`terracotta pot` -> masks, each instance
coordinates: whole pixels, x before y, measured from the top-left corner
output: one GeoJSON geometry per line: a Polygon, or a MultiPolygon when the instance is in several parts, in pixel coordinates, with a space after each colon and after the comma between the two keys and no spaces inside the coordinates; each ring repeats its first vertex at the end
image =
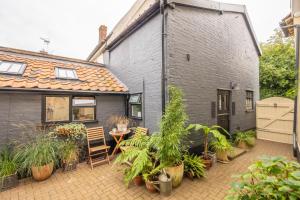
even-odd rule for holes
{"type": "Polygon", "coordinates": [[[221,161],[229,162],[228,156],[228,152],[226,151],[221,151],[217,152],[217,159],[221,161]]]}
{"type": "Polygon", "coordinates": [[[145,181],[147,190],[151,193],[156,193],[157,191],[155,187],[154,188],[154,183],[150,181],[145,181]]]}
{"type": "Polygon", "coordinates": [[[14,174],[0,178],[0,191],[2,191],[12,188],[16,187],[18,184],[18,177],[16,172],[15,174],[14,174]]]}
{"type": "Polygon", "coordinates": [[[143,180],[142,176],[136,176],[133,180],[134,184],[137,186],[142,186],[143,184],[143,180]]]}
{"type": "Polygon", "coordinates": [[[212,162],[213,164],[212,158],[204,158],[203,156],[202,160],[203,158],[203,162],[205,166],[205,169],[208,170],[212,167],[212,162]]]}
{"type": "Polygon", "coordinates": [[[77,167],[78,161],[76,160],[69,162],[63,162],[62,165],[63,171],[72,171],[77,169],[77,167]]]}
{"type": "Polygon", "coordinates": [[[239,148],[244,149],[248,149],[248,145],[243,141],[240,141],[237,146],[239,148]]]}
{"type": "Polygon", "coordinates": [[[168,167],[165,169],[167,173],[168,174],[169,174],[172,179],[172,186],[174,187],[178,187],[181,183],[183,178],[184,170],[184,165],[183,163],[179,165],[174,167],[168,167]]]}
{"type": "Polygon", "coordinates": [[[43,181],[49,178],[51,175],[53,171],[53,169],[54,163],[52,163],[54,162],[50,163],[46,165],[38,167],[31,167],[32,175],[34,179],[34,180],[39,181],[43,181]]]}

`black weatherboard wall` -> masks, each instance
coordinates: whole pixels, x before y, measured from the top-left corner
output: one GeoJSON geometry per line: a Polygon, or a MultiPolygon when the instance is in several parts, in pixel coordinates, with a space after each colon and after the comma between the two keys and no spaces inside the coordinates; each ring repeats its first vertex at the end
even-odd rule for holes
{"type": "MultiPolygon", "coordinates": [[[[0,146],[1,146],[16,139],[20,140],[21,137],[27,138],[26,137],[24,130],[20,125],[26,125],[26,127],[29,127],[41,125],[42,121],[42,94],[32,93],[16,93],[0,92],[0,138],[0,146]]],[[[86,127],[103,126],[106,130],[106,136],[107,140],[113,140],[108,134],[107,119],[112,115],[125,115],[125,95],[107,95],[97,95],[96,98],[97,102],[96,111],[96,118],[98,121],[94,123],[86,123],[86,127]]]]}
{"type": "Polygon", "coordinates": [[[217,102],[217,93],[218,89],[230,90],[231,94],[231,101],[234,102],[234,114],[230,120],[231,131],[238,129],[244,130],[255,127],[255,112],[246,112],[245,106],[246,98],[246,90],[254,91],[254,101],[258,100],[259,96],[259,54],[255,45],[243,14],[234,12],[222,12],[217,11],[176,5],[175,9],[168,9],[167,44],[168,51],[167,58],[168,84],[174,84],[182,88],[185,95],[185,101],[190,122],[196,122],[213,125],[217,123],[217,118],[212,116],[212,102],[217,102]],[[239,90],[231,90],[231,82],[239,84],[239,90]]]}

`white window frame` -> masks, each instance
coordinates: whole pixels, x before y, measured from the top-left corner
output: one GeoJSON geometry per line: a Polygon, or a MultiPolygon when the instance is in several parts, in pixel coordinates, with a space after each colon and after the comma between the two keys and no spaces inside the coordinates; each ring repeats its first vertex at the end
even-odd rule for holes
{"type": "Polygon", "coordinates": [[[3,74],[18,75],[23,75],[25,71],[27,65],[26,64],[21,62],[5,61],[6,60],[2,61],[0,59],[0,73],[3,74]],[[2,63],[6,63],[11,64],[8,69],[9,70],[4,71],[1,71],[1,65],[2,63]],[[15,64],[15,65],[19,65],[19,69],[18,72],[10,72],[9,69],[15,64]]]}
{"type": "Polygon", "coordinates": [[[55,70],[55,74],[57,79],[63,79],[74,80],[78,80],[78,77],[75,69],[66,68],[60,67],[56,67],[55,70]],[[73,73],[74,77],[68,77],[67,73],[66,72],[66,77],[60,77],[59,72],[60,70],[71,71],[73,73]]]}

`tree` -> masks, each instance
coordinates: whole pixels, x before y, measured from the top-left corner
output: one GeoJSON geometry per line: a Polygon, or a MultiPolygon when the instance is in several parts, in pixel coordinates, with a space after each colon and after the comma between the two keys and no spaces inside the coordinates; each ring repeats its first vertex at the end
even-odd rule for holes
{"type": "Polygon", "coordinates": [[[295,96],[295,61],[295,57],[294,38],[284,38],[283,34],[280,30],[275,30],[275,34],[265,43],[262,43],[261,46],[263,54],[260,58],[260,88],[261,98],[265,98],[273,96],[280,96],[292,98],[295,96]]]}

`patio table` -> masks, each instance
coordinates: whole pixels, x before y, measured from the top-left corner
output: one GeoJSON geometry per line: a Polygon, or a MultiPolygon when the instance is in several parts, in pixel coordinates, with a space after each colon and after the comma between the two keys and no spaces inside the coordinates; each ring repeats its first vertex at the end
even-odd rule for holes
{"type": "Polygon", "coordinates": [[[112,157],[116,154],[117,150],[119,150],[120,149],[119,144],[124,140],[124,136],[125,136],[131,132],[129,129],[125,131],[115,131],[117,132],[110,131],[109,134],[113,137],[116,142],[116,145],[111,155],[112,157]]]}

